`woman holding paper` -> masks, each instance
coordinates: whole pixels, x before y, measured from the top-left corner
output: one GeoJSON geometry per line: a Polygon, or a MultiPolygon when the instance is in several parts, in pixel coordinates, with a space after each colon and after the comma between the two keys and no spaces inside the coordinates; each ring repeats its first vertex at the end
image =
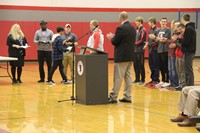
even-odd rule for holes
{"type": "Polygon", "coordinates": [[[8,35],[7,42],[8,47],[8,51],[9,57],[14,57],[19,59],[16,61],[10,61],[11,71],[13,79],[12,84],[22,83],[21,79],[22,69],[23,65],[24,67],[24,58],[26,54],[25,49],[26,48],[28,47],[26,38],[25,37],[19,25],[20,24],[13,24],[8,35]],[[17,71],[17,79],[16,76],[16,69],[17,71]]]}

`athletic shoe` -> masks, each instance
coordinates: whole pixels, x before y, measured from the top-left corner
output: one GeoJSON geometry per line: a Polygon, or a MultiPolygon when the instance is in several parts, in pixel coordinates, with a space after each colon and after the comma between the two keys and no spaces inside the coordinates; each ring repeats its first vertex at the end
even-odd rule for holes
{"type": "Polygon", "coordinates": [[[143,81],[141,81],[137,83],[139,84],[137,85],[142,85],[146,82],[143,81]]]}
{"type": "Polygon", "coordinates": [[[71,84],[72,82],[72,80],[62,80],[61,83],[64,84],[71,84]]]}
{"type": "Polygon", "coordinates": [[[52,80],[48,80],[47,79],[46,84],[51,85],[55,85],[55,82],[52,80]]]}
{"type": "Polygon", "coordinates": [[[156,88],[161,88],[161,87],[164,83],[165,82],[161,82],[155,85],[156,88]]]}
{"type": "Polygon", "coordinates": [[[160,86],[163,88],[165,88],[169,86],[171,84],[166,82],[160,86]]]}

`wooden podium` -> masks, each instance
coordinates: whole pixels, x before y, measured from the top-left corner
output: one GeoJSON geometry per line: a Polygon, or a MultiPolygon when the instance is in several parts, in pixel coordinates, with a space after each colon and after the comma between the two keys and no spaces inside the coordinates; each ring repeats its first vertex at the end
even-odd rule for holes
{"type": "Polygon", "coordinates": [[[87,47],[79,47],[81,48],[80,53],[79,55],[76,55],[76,61],[75,66],[76,74],[76,78],[75,82],[76,86],[76,103],[84,104],[87,105],[106,104],[108,103],[108,54],[104,52],[100,51],[87,47]],[[87,51],[93,52],[90,54],[85,54],[86,50],[87,51]]]}

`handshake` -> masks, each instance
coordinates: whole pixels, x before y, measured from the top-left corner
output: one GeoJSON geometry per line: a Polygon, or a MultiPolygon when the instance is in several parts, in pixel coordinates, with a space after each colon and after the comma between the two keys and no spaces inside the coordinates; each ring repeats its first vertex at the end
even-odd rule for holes
{"type": "Polygon", "coordinates": [[[73,49],[71,48],[73,47],[69,46],[63,50],[65,51],[64,52],[68,53],[73,49]]]}

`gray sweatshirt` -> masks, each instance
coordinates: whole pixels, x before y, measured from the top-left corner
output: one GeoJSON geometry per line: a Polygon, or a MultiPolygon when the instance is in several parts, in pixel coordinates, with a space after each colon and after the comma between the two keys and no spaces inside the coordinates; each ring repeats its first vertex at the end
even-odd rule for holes
{"type": "MultiPolygon", "coordinates": [[[[159,29],[157,32],[157,37],[162,38],[167,38],[169,41],[171,38],[171,30],[167,27],[164,29],[159,29]]],[[[159,53],[169,52],[168,51],[169,46],[168,46],[167,42],[158,42],[158,46],[157,51],[159,53]]]]}
{"type": "Polygon", "coordinates": [[[34,43],[37,44],[38,44],[38,50],[43,51],[51,51],[52,49],[51,41],[53,34],[53,32],[51,30],[47,29],[44,31],[43,32],[40,28],[40,30],[37,30],[34,37],[34,43]]]}

